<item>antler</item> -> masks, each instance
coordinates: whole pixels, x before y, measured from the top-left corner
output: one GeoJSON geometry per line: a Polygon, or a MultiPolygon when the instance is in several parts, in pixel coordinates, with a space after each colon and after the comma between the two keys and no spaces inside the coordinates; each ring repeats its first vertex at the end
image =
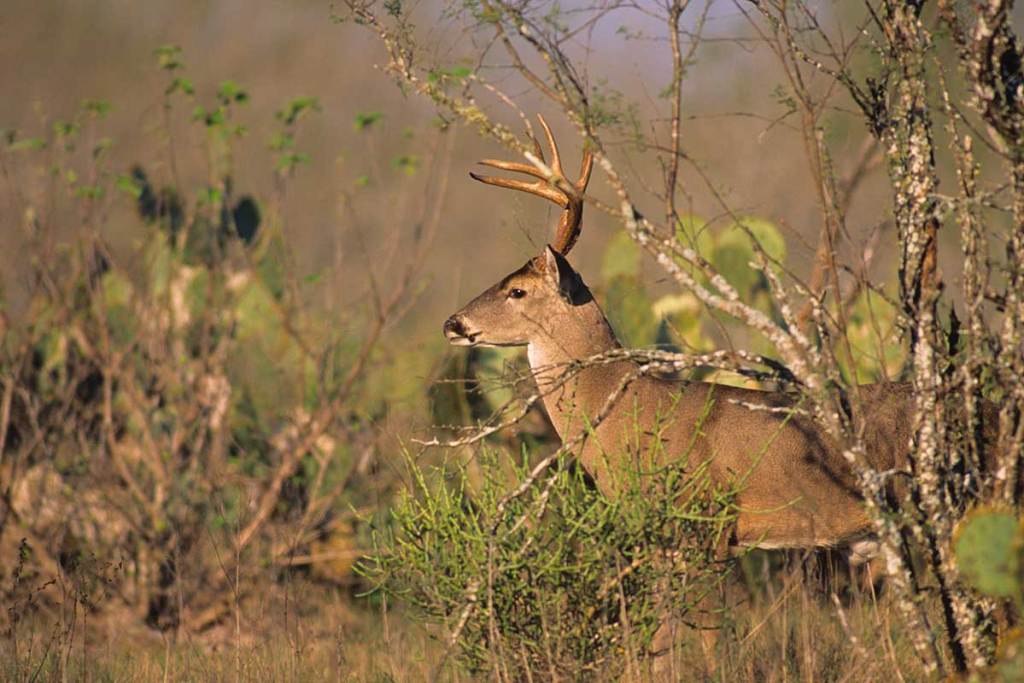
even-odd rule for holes
{"type": "MultiPolygon", "coordinates": [[[[593,154],[585,149],[579,179],[575,183],[568,181],[563,172],[558,149],[550,129],[542,115],[537,115],[552,153],[550,167],[552,174],[550,178],[539,169],[531,164],[486,159],[479,162],[484,165],[504,170],[522,173],[534,177],[535,181],[516,180],[493,176],[485,176],[470,172],[471,177],[483,183],[521,191],[540,196],[562,207],[563,211],[552,248],[566,256],[578,239],[583,210],[583,196],[588,185],[593,165],[593,154]],[[562,185],[568,186],[572,192],[563,191],[562,185]]],[[[536,138],[530,135],[537,157],[546,164],[542,149],[536,138]]]]}

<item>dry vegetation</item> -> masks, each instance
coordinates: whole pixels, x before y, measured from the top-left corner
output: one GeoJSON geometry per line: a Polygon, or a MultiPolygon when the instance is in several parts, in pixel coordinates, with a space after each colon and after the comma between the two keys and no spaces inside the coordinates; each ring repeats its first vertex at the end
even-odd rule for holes
{"type": "MultiPolygon", "coordinates": [[[[130,6],[107,3],[13,2],[0,28],[0,201],[0,678],[7,680],[298,680],[645,679],[651,614],[643,602],[659,575],[633,569],[676,534],[699,539],[682,586],[721,584],[729,599],[713,677],[722,680],[927,680],[946,675],[1016,680],[1020,581],[987,572],[992,565],[1015,567],[1024,420],[1024,80],[1011,3],[951,3],[673,2],[295,2],[254,9],[240,0],[130,6]],[[848,454],[883,546],[887,575],[882,592],[833,554],[754,552],[723,568],[709,561],[701,525],[671,530],[659,501],[604,502],[562,458],[520,356],[490,349],[452,355],[443,346],[439,325],[462,299],[538,251],[550,221],[533,202],[501,199],[463,178],[476,158],[532,151],[521,131],[533,111],[545,111],[566,140],[580,139],[597,157],[587,228],[574,260],[638,361],[694,377],[797,392],[848,454]],[[914,458],[908,474],[860,470],[864,430],[848,407],[860,382],[911,381],[916,389],[914,458]],[[981,476],[982,427],[998,432],[996,477],[981,476]],[[998,506],[1007,517],[972,515],[985,533],[964,534],[961,521],[980,505],[998,506]],[[999,405],[996,423],[981,425],[982,399],[999,405]],[[579,613],[604,619],[592,632],[579,626],[579,613]],[[494,556],[517,569],[494,579],[494,556]]],[[[706,675],[698,637],[692,632],[672,656],[685,681],[706,675]]],[[[711,518],[729,521],[726,499],[711,518]]]]}

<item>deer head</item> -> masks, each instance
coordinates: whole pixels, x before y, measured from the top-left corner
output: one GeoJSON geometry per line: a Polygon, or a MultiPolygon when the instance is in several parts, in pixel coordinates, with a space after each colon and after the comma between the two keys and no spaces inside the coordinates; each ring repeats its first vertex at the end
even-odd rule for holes
{"type": "MultiPolygon", "coordinates": [[[[554,243],[547,245],[542,253],[482,293],[444,322],[444,334],[451,344],[459,346],[528,346],[539,338],[548,338],[578,316],[578,308],[592,302],[590,292],[565,258],[580,235],[584,193],[588,184],[594,159],[588,150],[584,153],[580,174],[575,182],[568,181],[563,172],[559,152],[550,129],[543,118],[538,116],[552,154],[550,177],[532,164],[486,159],[480,162],[491,167],[525,174],[536,179],[531,181],[470,174],[475,180],[491,185],[535,194],[555,203],[563,209],[554,243]]],[[[544,162],[544,156],[538,141],[531,136],[537,157],[544,162]]]]}

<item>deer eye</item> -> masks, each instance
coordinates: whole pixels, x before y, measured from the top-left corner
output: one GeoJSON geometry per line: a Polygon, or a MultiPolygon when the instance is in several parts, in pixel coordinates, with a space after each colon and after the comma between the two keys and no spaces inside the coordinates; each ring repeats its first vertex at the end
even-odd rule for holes
{"type": "Polygon", "coordinates": [[[509,290],[508,297],[514,299],[520,299],[526,296],[526,291],[518,288],[513,288],[509,290]]]}

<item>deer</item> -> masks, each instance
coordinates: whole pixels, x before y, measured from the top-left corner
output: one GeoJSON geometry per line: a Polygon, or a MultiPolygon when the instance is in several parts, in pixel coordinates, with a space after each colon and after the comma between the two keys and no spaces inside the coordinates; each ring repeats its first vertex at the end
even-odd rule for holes
{"type": "MultiPolygon", "coordinates": [[[[615,496],[615,467],[633,451],[626,442],[638,433],[651,433],[657,420],[664,458],[687,456],[689,464],[705,463],[712,482],[725,486],[743,476],[736,494],[736,517],[721,553],[725,555],[745,548],[846,550],[853,564],[862,564],[878,554],[871,523],[852,470],[833,438],[807,415],[785,410],[794,404],[787,394],[695,381],[684,381],[637,374],[637,361],[625,359],[587,366],[585,360],[623,350],[599,304],[567,257],[580,236],[585,194],[593,167],[593,153],[584,149],[580,173],[574,182],[566,178],[554,136],[543,117],[538,117],[551,153],[550,174],[533,164],[484,159],[482,165],[531,177],[527,180],[470,173],[474,181],[540,196],[562,208],[554,240],[535,257],[478,295],[443,323],[444,336],[452,346],[524,347],[545,410],[563,444],[578,442],[573,455],[604,495],[615,496]],[[610,408],[605,405],[617,390],[620,395],[610,408]],[[601,412],[604,417],[594,427],[593,418],[601,412]]],[[[880,471],[905,467],[911,440],[911,388],[908,384],[882,383],[859,386],[868,466],[880,471]]],[[[667,616],[654,639],[654,648],[663,653],[670,646],[673,629],[667,616]]],[[[708,667],[713,669],[714,629],[706,629],[703,641],[708,667]]],[[[537,159],[547,165],[540,143],[530,134],[537,159]]]]}

